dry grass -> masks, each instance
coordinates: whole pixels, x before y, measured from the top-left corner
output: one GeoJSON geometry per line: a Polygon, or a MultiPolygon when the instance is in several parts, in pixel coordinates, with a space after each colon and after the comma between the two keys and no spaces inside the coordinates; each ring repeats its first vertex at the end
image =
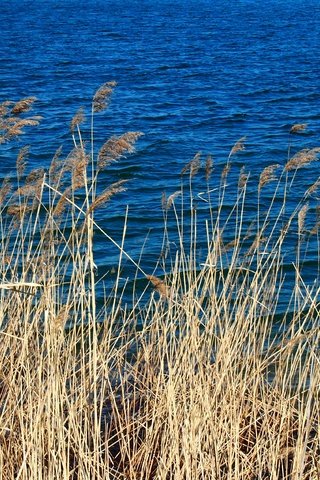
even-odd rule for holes
{"type": "MultiPolygon", "coordinates": [[[[308,151],[285,167],[277,182],[274,164],[262,171],[256,190],[258,202],[271,179],[275,184],[274,194],[263,214],[258,207],[248,227],[246,204],[250,180],[249,175],[241,170],[239,186],[234,181],[235,203],[225,216],[223,208],[225,181],[220,182],[217,209],[208,184],[206,204],[209,212],[205,257],[199,269],[198,255],[197,220],[196,208],[190,209],[190,218],[181,217],[176,205],[186,194],[182,188],[163,200],[165,222],[164,241],[166,248],[162,277],[154,273],[146,275],[138,264],[94,220],[95,210],[124,188],[121,180],[99,194],[98,184],[100,168],[133,149],[137,134],[113,138],[105,144],[97,158],[86,152],[79,128],[84,116],[82,112],[74,117],[71,127],[75,149],[65,160],[57,153],[47,174],[36,171],[26,174],[25,156],[18,157],[19,184],[5,179],[0,192],[1,204],[0,361],[0,480],[109,479],[147,480],[248,479],[320,479],[319,393],[320,377],[319,338],[319,291],[316,285],[310,287],[303,281],[303,263],[308,253],[304,246],[313,239],[307,228],[314,188],[296,201],[295,208],[287,215],[286,208],[291,169],[306,165],[314,155],[308,151]],[[96,304],[96,282],[93,246],[95,230],[119,248],[119,266],[114,288],[115,298],[98,311],[96,304]],[[146,278],[146,289],[130,310],[124,305],[119,280],[123,256],[133,262],[139,275],[146,278]],[[288,311],[279,319],[276,314],[281,285],[286,281],[282,267],[288,239],[293,233],[295,240],[295,283],[288,311]],[[170,255],[169,227],[174,220],[180,235],[182,219],[185,227],[177,250],[170,255]],[[275,202],[283,198],[282,208],[275,202]]],[[[106,83],[94,97],[92,111],[101,111],[109,100],[114,84],[106,83]]],[[[231,151],[221,180],[232,173],[231,157],[244,149],[242,138],[231,151]]],[[[198,153],[183,173],[189,173],[189,186],[201,166],[198,153]]],[[[212,160],[208,158],[203,172],[208,182],[212,171],[212,160]]],[[[30,106],[24,101],[13,104],[16,115],[30,106]]],[[[2,103],[4,121],[11,103],[2,103]]]]}

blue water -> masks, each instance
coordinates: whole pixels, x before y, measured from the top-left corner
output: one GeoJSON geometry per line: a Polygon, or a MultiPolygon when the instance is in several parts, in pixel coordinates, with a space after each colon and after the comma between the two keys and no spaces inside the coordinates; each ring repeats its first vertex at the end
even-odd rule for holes
{"type": "MultiPolygon", "coordinates": [[[[128,0],[124,1],[106,0],[10,0],[0,3],[0,101],[34,95],[39,99],[33,112],[44,117],[40,126],[26,133],[19,144],[2,145],[0,149],[0,176],[13,170],[17,148],[26,143],[32,143],[30,166],[48,166],[56,148],[63,144],[65,155],[72,146],[68,126],[73,115],[81,105],[89,112],[92,95],[101,84],[112,79],[119,82],[108,111],[96,116],[96,148],[111,134],[120,134],[130,130],[145,132],[135,154],[123,159],[102,177],[105,185],[120,178],[132,179],[127,190],[98,215],[99,222],[120,242],[125,207],[129,204],[129,222],[126,246],[129,253],[137,260],[148,232],[140,265],[150,274],[161,249],[162,227],[161,194],[165,189],[168,196],[179,188],[181,170],[197,151],[212,153],[218,173],[224,165],[231,147],[239,137],[247,136],[246,150],[236,157],[236,166],[246,165],[253,180],[263,168],[272,163],[284,164],[287,160],[288,132],[293,123],[309,123],[306,132],[292,138],[292,153],[302,148],[319,146],[320,116],[320,4],[318,0],[189,0],[128,0]]],[[[97,262],[104,273],[117,263],[118,252],[104,240],[98,238],[97,262]]],[[[298,189],[292,195],[301,194],[319,175],[319,164],[315,163],[299,172],[298,189]]],[[[317,274],[317,251],[316,244],[307,273],[311,283],[317,274]]],[[[203,176],[195,181],[195,193],[205,189],[203,176]]],[[[311,199],[310,208],[314,211],[317,201],[311,199]]],[[[292,259],[290,253],[286,261],[289,267],[292,259]]],[[[88,121],[83,134],[90,132],[88,121]]]]}

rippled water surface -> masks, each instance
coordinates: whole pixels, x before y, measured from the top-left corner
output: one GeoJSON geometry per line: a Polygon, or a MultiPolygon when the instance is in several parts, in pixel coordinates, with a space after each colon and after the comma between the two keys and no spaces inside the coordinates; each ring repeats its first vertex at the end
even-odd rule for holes
{"type": "MultiPolygon", "coordinates": [[[[197,151],[212,155],[219,175],[233,144],[239,137],[247,136],[246,149],[236,157],[235,168],[245,164],[253,180],[269,163],[286,163],[290,125],[297,123],[309,123],[306,132],[292,138],[292,151],[320,145],[320,70],[319,57],[320,35],[320,2],[313,0],[214,0],[166,0],[159,2],[155,0],[65,0],[9,0],[0,4],[0,101],[33,95],[39,98],[34,112],[44,117],[41,126],[28,132],[18,145],[2,145],[0,151],[0,172],[2,176],[13,170],[17,148],[25,143],[32,143],[30,161],[33,166],[47,166],[57,147],[63,145],[65,154],[72,147],[67,125],[79,106],[84,106],[89,112],[92,95],[99,85],[110,80],[116,80],[118,85],[108,111],[96,117],[96,148],[110,135],[137,129],[145,134],[138,144],[136,153],[123,159],[102,177],[105,185],[120,178],[131,179],[128,189],[99,214],[99,222],[119,240],[125,209],[129,204],[129,222],[126,248],[136,260],[148,233],[141,262],[144,269],[150,271],[161,250],[162,215],[161,208],[161,195],[164,190],[170,195],[179,188],[181,170],[197,151]]],[[[104,271],[116,264],[118,252],[98,236],[97,262],[104,271]]],[[[315,162],[299,172],[298,190],[307,188],[319,174],[319,164],[315,162]]],[[[317,271],[317,244],[307,270],[311,282],[317,271]]],[[[206,187],[201,174],[195,181],[195,196],[206,187]]],[[[316,207],[317,199],[310,199],[311,215],[316,207]]],[[[290,266],[292,258],[290,252],[285,262],[290,266]]],[[[90,130],[88,121],[84,134],[90,130]]],[[[200,200],[200,209],[206,209],[200,200]]],[[[235,177],[229,188],[237,182],[235,177]]]]}

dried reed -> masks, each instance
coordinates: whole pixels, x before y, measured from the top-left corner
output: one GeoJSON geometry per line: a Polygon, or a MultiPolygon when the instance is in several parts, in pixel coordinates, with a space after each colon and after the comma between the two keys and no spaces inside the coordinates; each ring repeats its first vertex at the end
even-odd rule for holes
{"type": "Polygon", "coordinates": [[[20,178],[23,174],[25,170],[26,166],[26,160],[29,154],[29,146],[23,146],[25,147],[21,148],[18,154],[16,162],[16,167],[18,178],[20,178]]]}
{"type": "Polygon", "coordinates": [[[22,99],[15,103],[11,110],[11,113],[14,115],[18,115],[22,113],[24,113],[28,111],[32,108],[33,104],[36,100],[36,97],[27,97],[23,99],[22,99]]]}
{"type": "Polygon", "coordinates": [[[111,199],[111,197],[118,193],[123,192],[127,189],[126,188],[122,186],[129,180],[121,180],[112,184],[99,195],[96,198],[92,203],[89,208],[88,213],[91,213],[106,203],[111,199]]]}
{"type": "Polygon", "coordinates": [[[302,234],[304,229],[306,216],[310,205],[306,204],[302,206],[298,213],[298,233],[301,234],[302,234]]]}
{"type": "Polygon", "coordinates": [[[147,275],[147,277],[146,277],[151,283],[154,287],[156,291],[160,294],[160,296],[167,299],[170,298],[170,290],[169,288],[164,281],[155,276],[151,275],[147,275]]]}
{"type": "Polygon", "coordinates": [[[291,127],[290,132],[290,134],[294,134],[302,132],[307,128],[307,124],[305,123],[303,124],[295,124],[291,127]]]}
{"type": "Polygon", "coordinates": [[[300,151],[296,153],[293,157],[289,159],[285,166],[285,171],[290,171],[302,168],[303,167],[318,159],[318,156],[320,152],[320,148],[318,146],[317,148],[307,149],[307,148],[300,151]]]}
{"type": "Polygon", "coordinates": [[[259,191],[260,190],[268,183],[277,180],[277,178],[274,174],[274,172],[281,166],[278,164],[274,164],[264,168],[260,175],[258,187],[259,191]]]}
{"type": "Polygon", "coordinates": [[[195,176],[198,172],[200,168],[201,162],[201,157],[202,153],[200,152],[198,152],[192,159],[191,161],[187,163],[183,169],[181,171],[181,175],[183,175],[188,172],[190,173],[190,176],[191,178],[195,176]]]}
{"type": "Polygon", "coordinates": [[[206,159],[205,168],[205,177],[207,182],[209,181],[212,173],[213,167],[213,163],[212,156],[210,155],[208,155],[206,159]]]}
{"type": "MultiPolygon", "coordinates": [[[[163,198],[164,210],[170,208],[178,195],[182,195],[183,223],[176,211],[174,216],[164,215],[166,240],[177,245],[174,258],[163,257],[164,278],[146,274],[124,249],[126,223],[121,246],[94,221],[92,213],[124,187],[124,179],[101,191],[96,176],[87,175],[88,160],[85,148],[75,148],[63,162],[57,154],[49,169],[49,181],[43,181],[43,170],[33,170],[20,187],[20,195],[8,199],[10,184],[7,179],[0,190],[1,215],[0,350],[0,480],[70,479],[121,480],[155,479],[314,480],[319,477],[319,385],[320,381],[318,289],[316,281],[311,287],[302,279],[303,270],[298,261],[293,261],[294,283],[291,301],[280,323],[277,307],[281,301],[281,286],[287,279],[286,247],[292,248],[292,233],[296,234],[296,217],[300,234],[304,233],[308,209],[304,196],[287,200],[287,178],[280,176],[275,192],[284,190],[286,195],[272,200],[261,227],[260,212],[252,208],[252,188],[259,188],[259,202],[264,203],[262,187],[274,179],[275,164],[262,170],[258,186],[243,187],[249,182],[245,171],[241,171],[239,183],[241,194],[235,189],[233,197],[224,198],[225,185],[215,178],[218,204],[208,201],[209,218],[203,229],[193,216],[191,181],[188,206],[183,189],[163,198]],[[120,251],[114,285],[107,276],[104,303],[100,310],[95,302],[95,287],[103,278],[93,273],[95,229],[120,251]],[[140,294],[141,277],[121,289],[125,256],[160,295],[151,295],[147,288],[140,294]],[[37,207],[21,194],[29,185],[31,200],[38,182],[41,186],[37,207]],[[130,308],[123,304],[130,295],[134,299],[130,308]],[[222,237],[233,240],[223,248],[222,237]],[[73,191],[81,186],[79,200],[73,191]],[[206,263],[198,265],[205,254],[206,263]]],[[[93,163],[113,161],[133,147],[134,136],[114,138],[98,157],[94,154],[93,163]]],[[[199,167],[198,158],[187,170],[191,177],[199,167]]],[[[308,261],[308,241],[299,262],[308,261]]],[[[228,157],[222,178],[229,174],[230,162],[228,157]]],[[[11,103],[3,106],[4,116],[10,113],[11,103]]],[[[20,177],[26,174],[21,160],[20,177]]],[[[315,192],[317,181],[307,191],[315,192]]],[[[212,165],[208,161],[208,182],[212,165]]],[[[310,213],[315,201],[310,198],[310,213]]],[[[316,208],[318,234],[319,212],[316,208]]]]}
{"type": "Polygon", "coordinates": [[[109,104],[111,97],[111,96],[116,85],[116,81],[109,81],[104,84],[98,89],[94,95],[93,100],[93,111],[96,112],[100,112],[107,108],[109,104]]]}
{"type": "Polygon", "coordinates": [[[235,143],[230,152],[229,157],[230,157],[234,155],[240,151],[241,151],[245,150],[245,146],[244,143],[246,139],[245,135],[244,137],[242,137],[235,143]]]}
{"type": "Polygon", "coordinates": [[[102,170],[111,163],[116,161],[120,159],[126,153],[130,153],[134,152],[134,145],[137,140],[142,135],[142,132],[128,132],[120,136],[114,136],[107,140],[101,148],[98,155],[98,170],[102,170]]]}
{"type": "Polygon", "coordinates": [[[76,113],[72,119],[70,123],[70,130],[73,135],[76,130],[78,126],[79,127],[85,120],[84,111],[82,106],[76,113]]]}
{"type": "Polygon", "coordinates": [[[181,191],[180,190],[175,192],[169,196],[166,202],[166,210],[169,210],[172,206],[174,202],[174,201],[177,197],[181,195],[181,191]]]}

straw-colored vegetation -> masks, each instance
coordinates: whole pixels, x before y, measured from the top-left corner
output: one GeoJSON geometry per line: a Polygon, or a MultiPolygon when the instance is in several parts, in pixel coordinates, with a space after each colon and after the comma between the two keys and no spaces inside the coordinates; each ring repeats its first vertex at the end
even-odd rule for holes
{"type": "MultiPolygon", "coordinates": [[[[285,166],[269,165],[261,172],[260,179],[251,179],[248,171],[240,169],[238,183],[231,180],[233,158],[240,160],[246,139],[236,142],[219,176],[211,156],[206,159],[203,171],[203,192],[194,195],[192,185],[203,169],[200,153],[182,170],[181,189],[163,198],[164,230],[163,249],[156,272],[144,272],[135,260],[95,222],[95,213],[117,193],[131,187],[121,180],[100,191],[99,176],[102,170],[132,151],[140,132],[131,132],[110,138],[100,149],[93,144],[94,117],[108,105],[115,83],[109,82],[101,87],[93,98],[91,121],[91,145],[87,151],[79,128],[85,114],[80,110],[70,122],[74,148],[65,159],[58,150],[48,170],[39,169],[29,172],[27,164],[28,148],[23,147],[17,156],[17,180],[4,179],[1,190],[0,371],[0,480],[58,480],[157,479],[161,480],[234,479],[320,479],[319,390],[320,380],[318,283],[306,284],[303,277],[303,268],[308,260],[308,245],[317,244],[319,220],[314,204],[320,181],[307,186],[304,194],[289,209],[288,196],[294,197],[294,183],[300,181],[301,168],[316,160],[319,150],[315,148],[290,156],[285,166]],[[97,280],[93,253],[94,235],[97,230],[119,249],[119,269],[112,293],[101,310],[96,303],[97,280]],[[146,289],[141,293],[133,287],[131,307],[125,307],[119,280],[123,258],[135,265],[137,276],[145,278],[146,289]],[[286,312],[280,318],[276,314],[279,296],[287,280],[282,266],[285,253],[291,245],[295,259],[292,295],[286,312]],[[195,195],[200,205],[207,208],[207,221],[199,227],[195,195]],[[234,203],[231,207],[226,200],[226,189],[234,193],[234,203]],[[251,194],[256,208],[247,206],[251,194]],[[217,190],[212,184],[214,174],[217,190]],[[169,242],[172,234],[176,244],[169,242]]],[[[6,142],[21,134],[25,127],[36,125],[40,118],[27,116],[34,99],[29,97],[16,103],[6,102],[0,105],[0,142],[6,142]]],[[[288,135],[299,135],[307,126],[297,123],[288,135]]]]}

